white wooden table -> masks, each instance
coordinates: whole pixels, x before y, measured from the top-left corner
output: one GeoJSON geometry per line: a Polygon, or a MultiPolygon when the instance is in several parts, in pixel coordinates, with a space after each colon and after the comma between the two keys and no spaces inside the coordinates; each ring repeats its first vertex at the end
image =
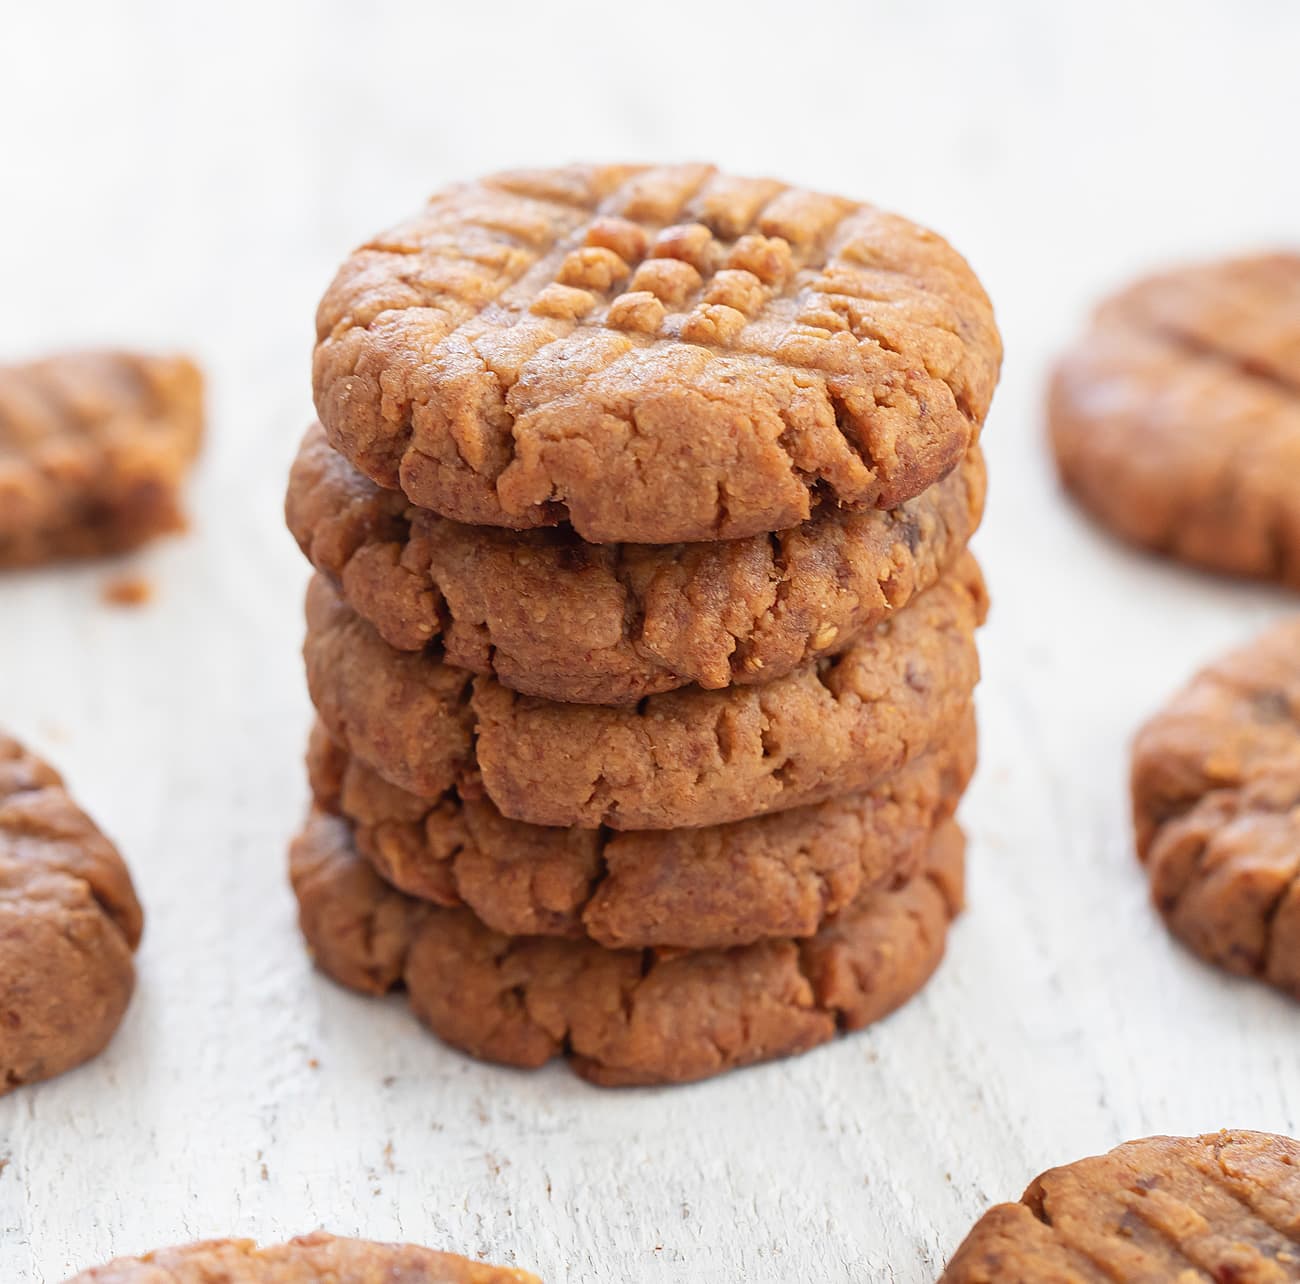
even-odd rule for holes
{"type": "Polygon", "coordinates": [[[1278,592],[1219,583],[1129,554],[1084,523],[1058,496],[1041,440],[1043,368],[1099,292],[1147,263],[1297,237],[1300,8],[1291,3],[883,4],[658,2],[649,7],[313,2],[59,4],[5,4],[0,33],[0,353],[16,356],[75,343],[129,343],[194,350],[211,373],[211,441],[194,487],[195,529],[132,562],[157,585],[156,602],[136,612],[103,605],[104,566],[0,581],[0,721],[53,759],[130,859],[149,915],[138,996],[111,1051],[86,1069],[0,1101],[0,1281],[53,1284],[81,1265],[171,1242],[235,1233],[273,1240],[310,1228],[419,1241],[534,1267],[550,1281],[931,1281],[974,1217],[1042,1169],[1138,1135],[1243,1126],[1300,1133],[1300,1008],[1260,988],[1222,978],[1175,948],[1152,915],[1132,854],[1124,785],[1131,729],[1201,661],[1300,603],[1278,592]],[[561,1068],[521,1075],[472,1063],[419,1032],[403,1005],[353,998],[312,973],[297,935],[283,852],[306,802],[300,758],[309,718],[298,656],[304,566],[280,524],[281,482],[309,411],[308,362],[314,304],[341,255],[448,179],[514,163],[707,155],[740,172],[768,172],[874,199],[936,225],[970,256],[998,305],[1009,357],[987,436],[994,489],[979,545],[996,601],[984,639],[983,764],[963,815],[973,837],[971,902],[941,973],[921,997],[881,1027],[799,1059],[668,1092],[596,1092],[561,1068]]]}

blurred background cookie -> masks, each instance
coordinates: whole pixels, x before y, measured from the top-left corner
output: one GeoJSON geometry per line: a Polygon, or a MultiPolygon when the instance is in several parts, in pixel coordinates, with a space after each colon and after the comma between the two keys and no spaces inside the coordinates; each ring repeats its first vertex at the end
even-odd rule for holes
{"type": "Polygon", "coordinates": [[[0,366],[0,569],[124,552],[184,526],[181,498],[182,484],[201,443],[203,427],[201,375],[185,358],[105,351],[70,353],[24,364],[0,366]]]}
{"type": "Polygon", "coordinates": [[[1098,309],[1091,329],[1059,363],[1050,387],[1049,416],[1051,438],[1064,485],[1095,518],[1126,540],[1228,575],[1279,580],[1300,588],[1300,254],[1276,253],[1191,267],[1148,278],[1119,293],[1098,309]]]}
{"type": "Polygon", "coordinates": [[[77,1274],[65,1284],[381,1284],[538,1284],[534,1275],[408,1244],[386,1244],[335,1237],[320,1232],[271,1247],[259,1248],[250,1239],[210,1241],[156,1251],[137,1258],[122,1258],[77,1274]]]}

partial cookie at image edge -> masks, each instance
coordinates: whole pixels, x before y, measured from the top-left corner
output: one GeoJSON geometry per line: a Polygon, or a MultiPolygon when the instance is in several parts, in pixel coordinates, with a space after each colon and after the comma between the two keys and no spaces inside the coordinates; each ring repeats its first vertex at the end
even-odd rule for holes
{"type": "Polygon", "coordinates": [[[1300,253],[1280,253],[1197,265],[1145,278],[1100,306],[1090,330],[1062,357],[1049,384],[1048,431],[1064,486],[1094,518],[1126,541],[1224,575],[1279,581],[1300,588],[1300,356],[1300,253]]]}
{"type": "Polygon", "coordinates": [[[996,1205],[978,1222],[951,1259],[938,1284],[1107,1284],[1130,1280],[1217,1280],[1300,1281],[1300,1142],[1285,1137],[1246,1131],[1228,1131],[1196,1137],[1152,1137],[1126,1143],[1109,1152],[1045,1172],[1032,1183],[1019,1203],[996,1205]]]}
{"type": "Polygon", "coordinates": [[[381,1280],[399,1284],[542,1284],[535,1276],[520,1270],[495,1266],[409,1244],[389,1244],[338,1237],[319,1232],[263,1249],[247,1239],[213,1240],[157,1250],[136,1258],[121,1258],[75,1275],[64,1284],[344,1284],[380,1284],[381,1280]]]}
{"type": "Polygon", "coordinates": [[[194,364],[183,358],[107,351],[66,353],[23,364],[0,366],[0,569],[24,568],[67,559],[98,557],[130,551],[159,536],[184,529],[181,487],[201,444],[203,429],[202,378],[194,364]]]}
{"type": "Polygon", "coordinates": [[[129,873],[117,850],[69,796],[57,771],[0,732],[0,1096],[23,1085],[49,1079],[81,1065],[102,1052],[118,1028],[136,984],[133,955],[143,932],[143,916],[129,873]]]}
{"type": "Polygon", "coordinates": [[[1300,999],[1300,617],[1292,617],[1207,666],[1142,727],[1134,742],[1131,783],[1138,853],[1150,878],[1153,900],[1172,933],[1203,958],[1234,973],[1260,979],[1300,999]]]}

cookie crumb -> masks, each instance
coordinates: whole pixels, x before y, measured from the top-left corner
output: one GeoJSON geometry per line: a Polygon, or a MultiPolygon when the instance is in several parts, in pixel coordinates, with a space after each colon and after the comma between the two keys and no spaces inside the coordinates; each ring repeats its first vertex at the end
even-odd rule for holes
{"type": "Polygon", "coordinates": [[[101,594],[102,600],[108,605],[136,608],[147,604],[153,599],[154,591],[152,583],[144,577],[136,576],[120,576],[109,580],[103,587],[101,594]]]}

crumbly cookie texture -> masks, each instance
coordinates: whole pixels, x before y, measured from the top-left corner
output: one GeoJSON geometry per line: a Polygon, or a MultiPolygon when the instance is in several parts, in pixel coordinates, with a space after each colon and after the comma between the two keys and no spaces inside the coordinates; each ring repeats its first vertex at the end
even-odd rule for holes
{"type": "Polygon", "coordinates": [[[329,447],[319,426],[308,432],[293,468],[286,501],[287,523],[305,554],[335,584],[344,600],[394,648],[415,651],[437,641],[449,665],[495,676],[509,689],[560,701],[617,705],[693,683],[708,689],[772,681],[811,659],[838,652],[929,587],[961,556],[983,513],[986,469],[977,447],[950,476],[895,510],[886,511],[823,507],[808,522],[784,532],[736,540],[670,545],[589,545],[566,527],[525,533],[465,526],[411,506],[400,493],[378,488],[329,447]]]}
{"type": "Polygon", "coordinates": [[[140,940],[144,920],[126,867],[115,848],[69,797],[57,772],[0,732],[0,1095],[23,1085],[54,1077],[94,1057],[107,1045],[127,1008],[134,986],[133,953],[140,940]]]}
{"type": "Polygon", "coordinates": [[[948,474],[978,435],[997,380],[1002,350],[988,299],[965,261],[937,235],[874,207],[769,181],[729,177],[704,164],[661,167],[591,166],[500,174],[438,193],[418,215],[360,248],[346,261],[318,308],[314,376],[316,406],[331,442],[373,480],[457,521],[522,529],[567,520],[587,542],[669,543],[749,536],[800,524],[823,497],[855,506],[894,508],[948,474]]]}
{"type": "Polygon", "coordinates": [[[978,1222],[941,1277],[941,1284],[1144,1284],[1148,1281],[1277,1284],[1300,1280],[1300,1143],[1288,1138],[1246,1131],[1227,1131],[1195,1138],[1155,1137],[1126,1143],[1106,1154],[1049,1171],[1035,1180],[1018,1203],[995,1206],[978,1222]]]}
{"type": "Polygon", "coordinates": [[[827,920],[871,892],[898,885],[916,872],[937,825],[952,815],[975,768],[976,740],[973,713],[953,743],[930,752],[872,790],[729,825],[686,830],[623,832],[542,827],[509,820],[484,800],[462,800],[453,792],[428,801],[399,790],[334,744],[318,722],[307,757],[316,805],[351,822],[358,850],[389,883],[410,895],[446,906],[467,905],[486,926],[507,935],[586,936],[607,947],[727,948],[773,937],[811,937],[827,920]]]}
{"type": "Polygon", "coordinates": [[[1300,998],[1300,617],[1286,621],[1206,668],[1139,732],[1134,745],[1132,787],[1138,851],[1150,876],[1154,901],[1174,934],[1202,957],[1233,972],[1262,979],[1300,998]]]}
{"type": "Polygon", "coordinates": [[[470,797],[480,786],[504,815],[536,825],[663,829],[719,824],[866,789],[955,733],[967,710],[979,672],[973,632],[986,611],[983,583],[973,559],[968,555],[939,583],[836,656],[811,662],[766,685],[707,691],[691,688],[647,697],[635,706],[616,708],[567,704],[517,695],[490,678],[475,678],[425,655],[396,653],[348,608],[324,579],[316,577],[308,592],[307,677],[315,707],[337,741],[395,785],[429,799],[455,786],[470,797]]]}
{"type": "Polygon", "coordinates": [[[580,1075],[604,1086],[685,1082],[808,1049],[832,1038],[838,1029],[857,1029],[894,1011],[924,984],[942,957],[949,922],[961,905],[964,839],[951,821],[939,828],[922,869],[899,888],[868,896],[805,941],[771,940],[731,950],[680,951],[610,950],[585,940],[504,936],[485,927],[468,910],[442,908],[405,896],[388,885],[357,852],[347,822],[317,812],[291,848],[290,866],[303,932],[321,969],[343,985],[377,995],[404,984],[415,1013],[443,1040],[482,1059],[531,1068],[565,1054],[580,1075]]]}
{"type": "Polygon", "coordinates": [[[79,1273],[65,1284],[541,1284],[537,1278],[526,1272],[474,1262],[461,1257],[411,1245],[382,1244],[315,1233],[275,1247],[260,1248],[248,1240],[210,1241],[157,1251],[138,1258],[122,1259],[79,1273]]]}
{"type": "Polygon", "coordinates": [[[1051,385],[1049,415],[1052,440],[1065,486],[1105,525],[1128,540],[1221,573],[1279,580],[1300,588],[1300,254],[1275,254],[1192,267],[1142,281],[1101,306],[1093,327],[1059,365],[1051,385]]]}
{"type": "Polygon", "coordinates": [[[184,526],[179,491],[202,436],[202,390],[199,372],[188,360],[114,352],[71,353],[21,365],[0,366],[0,568],[28,566],[65,558],[98,556],[125,551],[184,526]]]}

